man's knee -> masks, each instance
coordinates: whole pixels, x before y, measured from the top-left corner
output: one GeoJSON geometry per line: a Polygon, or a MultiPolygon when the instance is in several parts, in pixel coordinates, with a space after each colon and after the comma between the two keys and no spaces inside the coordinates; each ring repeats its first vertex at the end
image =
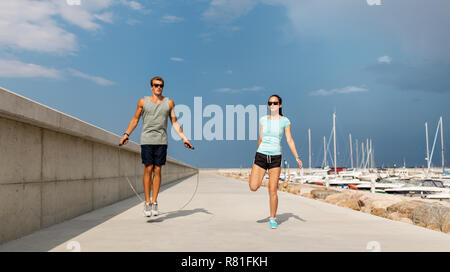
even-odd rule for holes
{"type": "Polygon", "coordinates": [[[160,175],[161,173],[162,166],[159,166],[155,165],[153,169],[155,175],[160,175]]]}
{"type": "Polygon", "coordinates": [[[153,171],[154,167],[154,165],[145,165],[145,169],[144,167],[145,172],[149,172],[148,173],[153,171]]]}

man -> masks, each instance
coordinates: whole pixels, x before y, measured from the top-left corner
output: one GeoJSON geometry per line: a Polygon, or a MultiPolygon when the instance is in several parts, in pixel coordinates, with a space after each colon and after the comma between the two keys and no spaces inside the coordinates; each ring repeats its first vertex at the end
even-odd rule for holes
{"type": "Polygon", "coordinates": [[[139,123],[139,120],[142,114],[143,120],[143,124],[141,138],[141,152],[142,162],[145,166],[143,180],[145,196],[144,211],[144,215],[148,217],[159,215],[157,199],[161,182],[161,167],[166,163],[167,149],[167,120],[169,116],[173,127],[180,137],[187,148],[193,147],[184,134],[180,125],[178,124],[176,115],[174,110],[175,106],[174,101],[166,97],[162,96],[164,85],[164,80],[160,77],[153,77],[150,82],[152,95],[142,98],[138,102],[136,112],[122,138],[119,143],[125,144],[128,142],[128,138],[139,123]],[[152,199],[150,196],[151,186],[153,187],[152,199]]]}

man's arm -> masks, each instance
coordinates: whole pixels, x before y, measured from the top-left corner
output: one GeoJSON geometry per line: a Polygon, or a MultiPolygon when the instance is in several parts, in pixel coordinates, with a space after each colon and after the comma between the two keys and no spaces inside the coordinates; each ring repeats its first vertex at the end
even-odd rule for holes
{"type": "Polygon", "coordinates": [[[125,133],[120,141],[121,143],[125,144],[129,141],[127,140],[124,142],[123,142],[134,130],[138,124],[140,119],[141,113],[142,115],[143,107],[145,102],[144,98],[142,98],[138,101],[137,108],[133,117],[130,122],[128,127],[125,132],[125,133]]]}
{"type": "Polygon", "coordinates": [[[177,118],[174,109],[175,108],[175,104],[173,100],[169,99],[170,114],[170,118],[172,125],[174,129],[180,137],[182,139],[183,143],[188,144],[191,146],[193,145],[189,142],[189,141],[184,134],[182,129],[177,120],[177,118]]]}

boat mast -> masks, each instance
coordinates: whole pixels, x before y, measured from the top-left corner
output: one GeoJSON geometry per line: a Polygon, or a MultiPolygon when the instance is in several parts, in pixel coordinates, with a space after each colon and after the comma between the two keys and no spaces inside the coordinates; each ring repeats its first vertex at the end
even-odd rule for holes
{"type": "Polygon", "coordinates": [[[445,169],[444,151],[443,132],[443,125],[442,116],[440,117],[441,133],[441,142],[442,158],[442,169],[445,169]]]}
{"type": "Polygon", "coordinates": [[[308,131],[309,139],[309,170],[311,170],[311,130],[309,127],[308,131]]]}
{"type": "Polygon", "coordinates": [[[370,156],[369,141],[369,140],[370,139],[366,138],[366,163],[368,169],[369,167],[369,171],[370,169],[369,160],[370,156]]]}
{"type": "Polygon", "coordinates": [[[327,166],[327,162],[326,157],[327,156],[326,153],[326,137],[324,136],[323,140],[324,138],[324,163],[323,161],[324,168],[327,166]]]}
{"type": "Polygon", "coordinates": [[[362,160],[362,165],[364,170],[366,169],[365,162],[364,164],[365,159],[364,144],[363,140],[361,143],[362,160]]]}
{"type": "Polygon", "coordinates": [[[354,168],[353,165],[353,160],[352,145],[352,139],[351,134],[349,134],[350,148],[351,163],[351,167],[352,169],[354,168]]]}
{"type": "Polygon", "coordinates": [[[427,154],[426,152],[427,158],[426,156],[427,164],[427,174],[429,173],[430,167],[429,149],[428,138],[428,126],[427,122],[425,122],[426,136],[426,148],[427,154]]]}
{"type": "Polygon", "coordinates": [[[373,153],[374,155],[373,150],[374,152],[373,147],[373,143],[372,139],[370,139],[370,143],[371,157],[370,155],[371,161],[371,167],[372,169],[376,168],[374,166],[374,158],[373,153]]]}
{"type": "Polygon", "coordinates": [[[334,146],[334,161],[335,175],[337,175],[337,163],[336,158],[337,160],[336,155],[336,137],[335,120],[335,113],[333,113],[333,130],[334,146]]]}
{"type": "Polygon", "coordinates": [[[359,153],[358,148],[358,139],[356,139],[356,146],[355,144],[356,152],[356,169],[360,168],[359,167],[359,158],[358,151],[359,153]]]}

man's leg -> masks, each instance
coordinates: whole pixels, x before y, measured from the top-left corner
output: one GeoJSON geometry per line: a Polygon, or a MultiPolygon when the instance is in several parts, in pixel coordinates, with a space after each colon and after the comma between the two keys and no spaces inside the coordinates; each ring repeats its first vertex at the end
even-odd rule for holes
{"type": "Polygon", "coordinates": [[[150,203],[150,197],[152,181],[153,181],[152,174],[154,167],[154,165],[145,165],[144,173],[143,177],[143,181],[145,196],[145,201],[146,203],[150,203]]]}
{"type": "Polygon", "coordinates": [[[160,187],[161,181],[161,170],[162,166],[155,165],[153,169],[154,174],[153,179],[153,188],[152,201],[153,203],[157,203],[157,199],[160,187]]]}

